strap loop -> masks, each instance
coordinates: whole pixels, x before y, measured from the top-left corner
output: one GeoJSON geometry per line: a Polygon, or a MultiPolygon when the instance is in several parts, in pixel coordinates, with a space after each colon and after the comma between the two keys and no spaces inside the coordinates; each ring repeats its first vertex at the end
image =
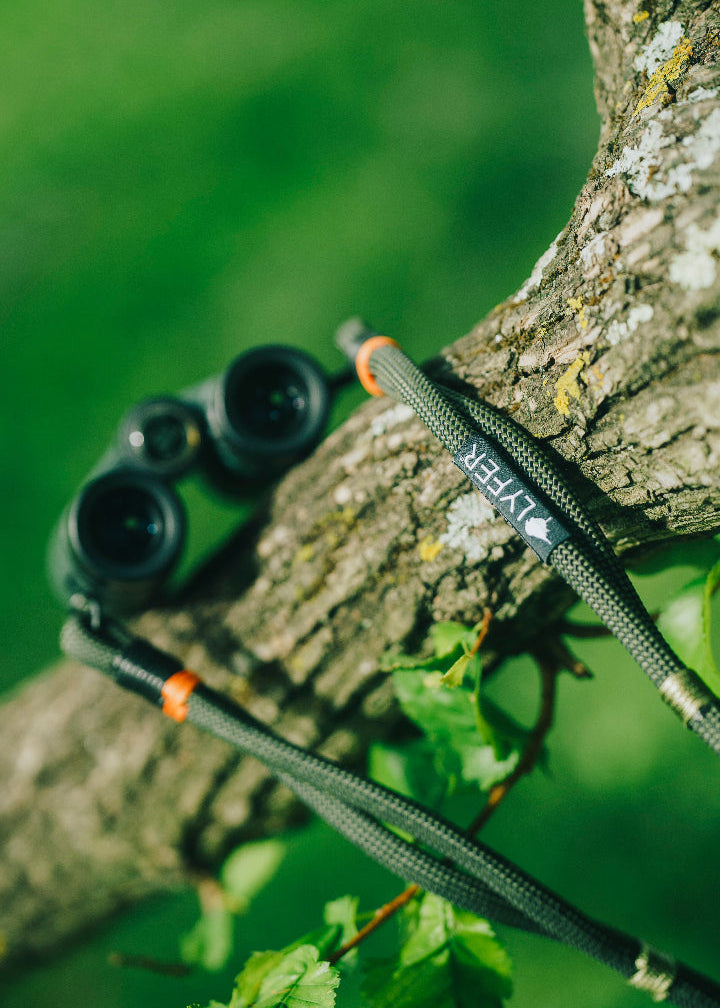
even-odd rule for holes
{"type": "Polygon", "coordinates": [[[676,976],[676,963],[673,958],[655,949],[644,942],[635,961],[636,972],[628,981],[628,985],[649,994],[655,1002],[660,1002],[666,999],[676,976]]]}
{"type": "Polygon", "coordinates": [[[200,677],[188,670],[184,669],[173,674],[163,685],[161,695],[164,702],[162,712],[180,724],[187,718],[188,710],[186,701],[195,688],[201,683],[200,677]]]}
{"type": "Polygon", "coordinates": [[[659,691],[663,699],[675,712],[679,714],[686,726],[698,716],[702,708],[713,702],[713,698],[700,678],[689,669],[683,669],[666,677],[659,686],[659,691]]]}
{"type": "Polygon", "coordinates": [[[393,338],[380,335],[371,337],[363,342],[356,356],[355,365],[360,382],[365,390],[372,396],[381,397],[385,394],[375,380],[370,371],[369,363],[372,353],[381,346],[400,346],[393,338]]]}

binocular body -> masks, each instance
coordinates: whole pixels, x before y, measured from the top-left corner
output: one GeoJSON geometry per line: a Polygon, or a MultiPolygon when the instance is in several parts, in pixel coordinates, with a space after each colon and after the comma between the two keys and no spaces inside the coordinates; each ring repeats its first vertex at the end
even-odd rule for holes
{"type": "Polygon", "coordinates": [[[200,470],[215,487],[240,495],[261,488],[312,451],[324,433],[332,398],[331,384],[316,362],[302,350],[282,345],[263,345],[238,356],[225,371],[177,395],[144,399],[122,418],[112,443],[64,513],[51,538],[48,561],[50,581],[61,602],[69,604],[76,595],[98,602],[105,611],[121,614],[142,608],[157,592],[181,556],[186,534],[186,515],[175,484],[190,471],[200,470]]]}

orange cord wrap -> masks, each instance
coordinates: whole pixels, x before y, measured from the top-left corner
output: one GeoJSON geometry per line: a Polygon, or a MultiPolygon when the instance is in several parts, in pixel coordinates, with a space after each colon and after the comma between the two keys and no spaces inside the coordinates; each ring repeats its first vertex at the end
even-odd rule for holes
{"type": "Polygon", "coordinates": [[[368,338],[360,347],[355,360],[355,365],[359,379],[364,389],[373,396],[380,397],[385,394],[373,377],[370,371],[369,363],[372,353],[381,346],[394,346],[398,348],[399,344],[394,339],[380,335],[368,338]]]}
{"type": "Polygon", "coordinates": [[[188,670],[181,670],[171,676],[164,684],[161,691],[161,695],[164,701],[162,712],[179,723],[186,719],[188,712],[186,701],[197,685],[201,683],[200,677],[188,670]]]}

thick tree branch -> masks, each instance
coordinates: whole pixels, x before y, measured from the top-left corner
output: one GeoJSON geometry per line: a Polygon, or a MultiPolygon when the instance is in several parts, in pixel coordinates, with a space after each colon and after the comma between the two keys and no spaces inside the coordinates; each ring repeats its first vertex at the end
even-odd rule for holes
{"type": "MultiPolygon", "coordinates": [[[[567,226],[522,289],[432,364],[448,380],[462,380],[517,419],[567,460],[567,473],[623,553],[680,535],[708,533],[720,525],[720,207],[719,11],[710,2],[653,3],[646,18],[627,0],[585,2],[603,124],[600,149],[567,226]]],[[[233,541],[182,605],[146,613],[136,627],[292,739],[348,762],[360,763],[368,740],[391,731],[396,715],[378,659],[390,646],[414,647],[433,620],[452,618],[474,623],[488,605],[495,614],[488,647],[496,657],[527,644],[572,601],[569,591],[525,550],[499,518],[472,528],[465,480],[419,423],[389,401],[368,403],[277,487],[264,525],[233,541]]],[[[181,884],[194,864],[213,865],[236,841],[285,827],[298,807],[257,765],[187,727],[179,729],[90,670],[65,661],[28,684],[0,709],[0,827],[4,855],[0,868],[0,932],[8,961],[48,949],[122,905],[160,888],[181,884]]]]}

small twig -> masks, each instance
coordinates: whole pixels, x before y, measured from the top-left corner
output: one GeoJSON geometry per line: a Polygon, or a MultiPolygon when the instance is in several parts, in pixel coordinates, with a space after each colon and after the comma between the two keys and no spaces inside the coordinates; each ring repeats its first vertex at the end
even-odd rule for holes
{"type": "Polygon", "coordinates": [[[136,968],[174,978],[184,978],[192,973],[192,968],[186,964],[180,963],[162,962],[146,955],[114,952],[108,956],[108,960],[112,965],[125,968],[136,968]]]}
{"type": "Polygon", "coordinates": [[[346,954],[357,946],[369,935],[385,923],[397,912],[414,898],[420,891],[420,887],[413,883],[392,900],[375,911],[371,920],[351,939],[326,959],[331,964],[335,963],[346,954]]]}
{"type": "Polygon", "coordinates": [[[546,637],[542,642],[537,645],[532,653],[539,665],[543,660],[555,666],[558,672],[565,670],[578,679],[592,679],[593,675],[588,668],[570,649],[559,635],[546,637]]]}
{"type": "Polygon", "coordinates": [[[524,776],[532,771],[542,750],[545,738],[553,723],[555,705],[557,677],[562,667],[554,654],[540,653],[536,657],[541,675],[542,687],[540,709],[537,719],[524,750],[517,764],[511,773],[491,789],[485,805],[467,829],[468,836],[475,836],[483,827],[514,785],[524,776]]]}
{"type": "Polygon", "coordinates": [[[482,620],[479,627],[477,636],[469,652],[472,656],[477,653],[487,636],[492,617],[492,613],[490,609],[486,608],[484,611],[482,620]]]}
{"type": "Polygon", "coordinates": [[[200,873],[195,876],[194,883],[202,912],[206,914],[225,908],[227,901],[227,895],[220,882],[212,876],[206,873],[200,873]]]}

